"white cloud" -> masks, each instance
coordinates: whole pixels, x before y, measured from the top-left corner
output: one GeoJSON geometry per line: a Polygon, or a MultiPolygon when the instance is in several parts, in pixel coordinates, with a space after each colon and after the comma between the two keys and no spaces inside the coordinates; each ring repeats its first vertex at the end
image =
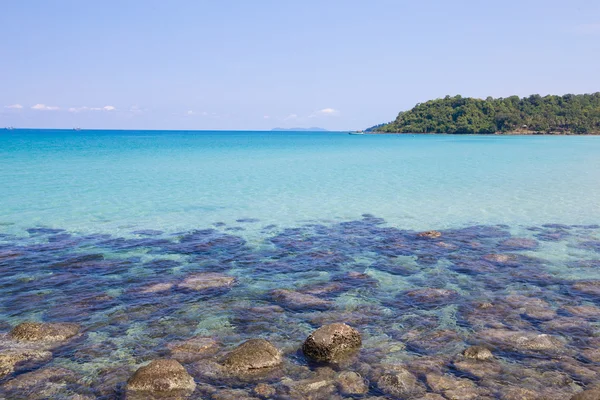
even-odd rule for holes
{"type": "Polygon", "coordinates": [[[78,112],[87,111],[112,111],[116,110],[116,107],[108,105],[109,106],[99,107],[89,107],[85,106],[79,107],[72,107],[67,110],[70,112],[74,112],[74,113],[78,112]]]}
{"type": "Polygon", "coordinates": [[[37,104],[33,106],[30,108],[34,110],[51,111],[55,111],[60,109],[60,107],[54,106],[48,106],[44,104],[37,104]]]}
{"type": "Polygon", "coordinates": [[[297,114],[291,114],[289,115],[288,116],[283,119],[285,120],[291,120],[299,118],[297,114]]]}
{"type": "Polygon", "coordinates": [[[196,113],[192,110],[188,110],[186,114],[187,115],[192,116],[190,115],[195,115],[196,113]]]}
{"type": "Polygon", "coordinates": [[[264,115],[263,118],[266,119],[270,119],[270,116],[268,115],[264,115]]]}
{"type": "Polygon", "coordinates": [[[12,105],[4,106],[5,108],[10,109],[21,109],[24,107],[20,104],[14,104],[12,105]]]}
{"type": "Polygon", "coordinates": [[[325,108],[319,111],[319,113],[326,115],[330,115],[337,114],[338,112],[338,111],[332,108],[325,108]]]}
{"type": "Polygon", "coordinates": [[[320,110],[319,110],[309,115],[309,118],[322,117],[334,116],[338,116],[340,114],[339,110],[338,110],[331,108],[325,108],[320,110]]]}

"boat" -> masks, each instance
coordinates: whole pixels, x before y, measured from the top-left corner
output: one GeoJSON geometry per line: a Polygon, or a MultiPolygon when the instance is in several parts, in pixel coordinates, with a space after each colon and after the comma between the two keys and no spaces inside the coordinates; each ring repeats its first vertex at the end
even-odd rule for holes
{"type": "Polygon", "coordinates": [[[365,133],[364,131],[360,130],[358,131],[352,131],[348,132],[348,134],[353,135],[364,135],[365,133]]]}
{"type": "Polygon", "coordinates": [[[13,126],[9,126],[4,128],[7,130],[14,130],[14,127],[13,126]]]}
{"type": "Polygon", "coordinates": [[[81,128],[79,127],[74,127],[73,130],[76,131],[81,131],[81,128]]]}

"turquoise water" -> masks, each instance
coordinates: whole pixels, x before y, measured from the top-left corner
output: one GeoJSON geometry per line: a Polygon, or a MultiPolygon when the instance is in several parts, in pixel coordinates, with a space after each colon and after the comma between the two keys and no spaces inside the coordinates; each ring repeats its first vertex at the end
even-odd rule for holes
{"type": "Polygon", "coordinates": [[[81,232],[127,232],[133,229],[160,229],[173,232],[223,222],[230,224],[243,217],[260,219],[262,223],[287,226],[304,221],[355,219],[365,212],[377,215],[392,224],[410,229],[442,228],[477,223],[524,225],[553,222],[574,224],[600,220],[600,137],[396,136],[354,136],[338,133],[223,132],[13,131],[0,134],[0,223],[12,225],[11,232],[37,225],[56,227],[81,232]]]}
{"type": "Polygon", "coordinates": [[[444,376],[477,398],[566,398],[600,380],[600,322],[600,137],[397,136],[351,135],[340,133],[95,131],[1,131],[0,137],[0,398],[124,398],[127,380],[140,365],[159,357],[178,358],[199,386],[191,398],[218,399],[249,396],[258,382],[270,384],[277,399],[348,397],[334,382],[336,374],[347,370],[359,372],[367,383],[369,396],[388,398],[418,397],[428,391],[456,398],[444,385],[435,385],[435,376],[444,376]],[[363,336],[363,349],[351,359],[324,369],[306,360],[299,349],[306,336],[323,324],[340,321],[356,327],[363,336]],[[223,355],[241,342],[255,337],[267,338],[284,353],[284,365],[260,377],[231,376],[217,368],[223,355]],[[19,343],[7,333],[23,321],[77,323],[80,335],[60,344],[19,343]],[[417,378],[413,393],[405,396],[387,392],[379,378],[402,364],[417,378]],[[198,336],[218,342],[213,352],[181,356],[173,350],[178,343],[198,336]],[[17,364],[10,371],[2,370],[2,354],[50,349],[52,356],[17,364]],[[471,344],[490,347],[496,359],[473,365],[460,353],[471,344]],[[229,283],[211,288],[193,286],[194,282],[213,276],[229,283]],[[308,381],[326,380],[310,393],[297,388],[308,381]],[[424,237],[419,231],[440,231],[424,237]]]}

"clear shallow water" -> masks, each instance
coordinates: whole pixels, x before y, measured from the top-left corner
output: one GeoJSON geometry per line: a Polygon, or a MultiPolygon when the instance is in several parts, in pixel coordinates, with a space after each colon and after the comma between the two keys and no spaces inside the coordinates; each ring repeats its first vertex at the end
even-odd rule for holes
{"type": "Polygon", "coordinates": [[[81,232],[127,233],[133,229],[158,229],[174,232],[220,222],[235,224],[235,220],[246,217],[259,219],[261,223],[288,226],[309,220],[355,219],[364,213],[374,214],[395,225],[412,229],[441,228],[477,223],[524,225],[549,223],[585,223],[600,218],[600,156],[600,137],[379,136],[354,136],[338,133],[214,132],[5,131],[0,137],[0,223],[13,232],[41,224],[81,232]]]}
{"type": "MultiPolygon", "coordinates": [[[[235,388],[251,392],[257,382],[267,382],[276,389],[278,398],[295,397],[282,375],[297,381],[316,378],[320,372],[297,351],[305,337],[318,326],[333,321],[349,322],[363,333],[364,347],[357,357],[332,369],[359,371],[368,381],[371,396],[385,395],[376,381],[394,364],[406,365],[417,377],[420,390],[447,394],[428,375],[468,379],[479,397],[510,398],[512,390],[529,390],[550,398],[566,398],[599,379],[598,328],[600,291],[593,283],[600,278],[600,167],[600,137],[354,136],[339,133],[13,131],[0,134],[0,332],[8,332],[21,321],[72,322],[81,324],[83,335],[54,349],[52,359],[20,367],[0,380],[0,392],[11,398],[68,398],[76,393],[94,398],[122,398],[126,381],[139,364],[158,357],[173,357],[171,345],[197,335],[215,339],[221,344],[217,353],[182,361],[201,386],[193,396],[218,398],[214,388],[235,388]],[[285,364],[276,374],[250,380],[206,374],[206,365],[246,339],[264,336],[285,352],[285,364]],[[489,346],[497,357],[483,377],[464,364],[459,352],[474,343],[489,346]],[[219,289],[193,290],[183,284],[192,274],[211,272],[236,278],[233,285],[219,289]],[[547,333],[560,342],[554,346],[512,345],[519,338],[547,333]],[[279,289],[317,296],[319,305],[285,300],[279,289]],[[27,373],[63,367],[74,374],[26,380],[27,373]],[[417,231],[437,228],[440,238],[421,238],[417,231]]],[[[335,386],[304,397],[335,398],[335,386]]],[[[12,349],[16,343],[2,336],[0,350],[12,349]]]]}

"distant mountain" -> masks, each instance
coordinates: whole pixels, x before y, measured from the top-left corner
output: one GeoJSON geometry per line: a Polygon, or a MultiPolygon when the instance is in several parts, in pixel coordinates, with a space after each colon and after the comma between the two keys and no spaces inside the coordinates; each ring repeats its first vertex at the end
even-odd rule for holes
{"type": "Polygon", "coordinates": [[[300,131],[319,132],[323,132],[327,131],[326,129],[317,127],[303,128],[296,127],[292,128],[285,128],[277,127],[270,130],[273,131],[300,131]]]}

